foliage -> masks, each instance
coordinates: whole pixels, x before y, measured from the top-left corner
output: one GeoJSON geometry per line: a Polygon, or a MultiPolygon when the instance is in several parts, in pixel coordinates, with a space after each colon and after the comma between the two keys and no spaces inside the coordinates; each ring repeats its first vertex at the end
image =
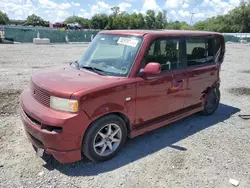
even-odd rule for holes
{"type": "Polygon", "coordinates": [[[49,22],[44,21],[42,18],[34,14],[33,14],[29,16],[28,16],[24,23],[26,25],[41,26],[48,26],[49,22]]]}
{"type": "Polygon", "coordinates": [[[109,19],[109,18],[107,14],[95,14],[92,18],[90,22],[90,24],[91,28],[96,29],[106,29],[104,28],[108,25],[109,19]]]}
{"type": "Polygon", "coordinates": [[[174,22],[169,22],[167,26],[167,29],[184,30],[190,30],[193,28],[185,22],[182,22],[176,21],[174,22]]]}
{"type": "Polygon", "coordinates": [[[157,15],[156,16],[155,11],[149,9],[144,17],[143,14],[139,13],[135,13],[129,14],[126,12],[121,12],[119,7],[112,7],[111,10],[112,10],[112,14],[108,16],[107,14],[95,14],[90,21],[91,23],[91,28],[96,29],[161,29],[165,28],[165,27],[167,23],[166,11],[160,12],[159,11],[157,15]]]}
{"type": "Polygon", "coordinates": [[[242,1],[239,6],[232,10],[227,14],[222,16],[213,17],[208,19],[204,21],[197,22],[194,26],[195,31],[196,30],[204,30],[220,32],[234,32],[241,32],[245,33],[246,32],[250,33],[250,2],[248,2],[242,1]]]}
{"type": "Polygon", "coordinates": [[[8,24],[9,23],[9,19],[7,14],[2,12],[1,10],[0,12],[0,25],[8,24]]]}

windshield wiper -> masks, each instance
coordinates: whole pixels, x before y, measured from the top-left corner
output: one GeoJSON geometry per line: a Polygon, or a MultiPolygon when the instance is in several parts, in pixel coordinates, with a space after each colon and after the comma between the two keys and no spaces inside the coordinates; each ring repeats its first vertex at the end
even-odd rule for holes
{"type": "Polygon", "coordinates": [[[104,73],[105,71],[94,67],[88,66],[82,66],[79,68],[82,68],[94,71],[96,73],[102,75],[107,75],[104,73]]]}
{"type": "Polygon", "coordinates": [[[78,62],[79,61],[75,61],[71,63],[71,65],[80,70],[80,66],[78,62]]]}

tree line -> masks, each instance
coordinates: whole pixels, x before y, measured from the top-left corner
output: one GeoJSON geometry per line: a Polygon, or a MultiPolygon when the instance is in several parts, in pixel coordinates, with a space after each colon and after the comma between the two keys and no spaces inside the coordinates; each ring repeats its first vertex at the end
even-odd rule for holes
{"type": "MultiPolygon", "coordinates": [[[[192,26],[185,22],[175,21],[168,21],[167,16],[167,11],[163,10],[163,11],[156,12],[153,10],[148,10],[145,14],[139,13],[134,13],[130,14],[124,11],[120,11],[120,7],[111,7],[112,13],[109,15],[104,13],[96,14],[90,19],[85,18],[77,16],[71,16],[67,18],[64,22],[65,24],[70,23],[78,23],[85,27],[83,28],[98,29],[109,29],[107,30],[116,29],[166,29],[189,30],[203,30],[221,32],[250,32],[250,2],[242,1],[239,6],[232,10],[227,14],[214,17],[208,19],[204,21],[200,21],[196,23],[192,26]]],[[[31,25],[48,26],[49,22],[44,20],[38,16],[33,14],[24,21],[22,21],[22,24],[31,25]]],[[[21,20],[9,20],[8,16],[4,13],[0,11],[0,24],[5,24],[12,23],[20,24],[21,20]]]]}

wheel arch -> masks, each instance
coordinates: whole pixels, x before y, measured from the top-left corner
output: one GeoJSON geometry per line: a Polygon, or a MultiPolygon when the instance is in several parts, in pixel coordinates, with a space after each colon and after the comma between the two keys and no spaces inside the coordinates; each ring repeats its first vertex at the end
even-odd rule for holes
{"type": "Polygon", "coordinates": [[[129,119],[124,113],[118,112],[112,112],[105,114],[95,119],[94,118],[90,124],[89,124],[82,137],[82,141],[83,141],[86,134],[90,127],[92,126],[93,122],[94,122],[106,116],[111,115],[115,115],[121,118],[124,122],[126,126],[127,132],[127,136],[130,137],[131,128],[131,124],[129,119]]]}

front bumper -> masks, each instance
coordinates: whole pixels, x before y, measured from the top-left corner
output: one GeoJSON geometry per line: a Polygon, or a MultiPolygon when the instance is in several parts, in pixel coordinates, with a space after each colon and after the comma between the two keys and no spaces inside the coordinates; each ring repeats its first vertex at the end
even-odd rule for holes
{"type": "Polygon", "coordinates": [[[43,105],[34,99],[31,94],[29,89],[27,89],[22,92],[20,100],[20,113],[23,124],[27,135],[32,144],[37,148],[41,148],[45,150],[45,153],[50,154],[61,163],[69,163],[81,160],[81,154],[82,138],[88,126],[91,122],[83,110],[76,114],[58,111],[52,109],[43,105]],[[60,132],[56,131],[59,127],[60,132]]]}

